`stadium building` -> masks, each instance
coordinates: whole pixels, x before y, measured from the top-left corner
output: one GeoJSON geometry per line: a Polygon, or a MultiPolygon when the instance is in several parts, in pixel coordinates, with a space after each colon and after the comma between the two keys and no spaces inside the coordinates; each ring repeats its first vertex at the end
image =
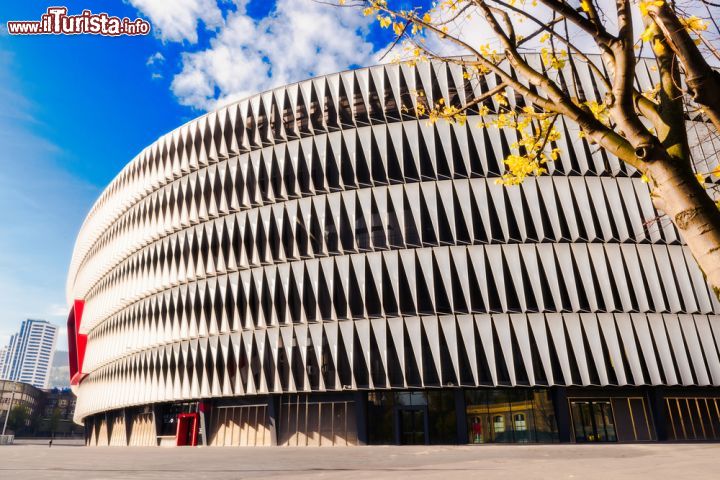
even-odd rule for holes
{"type": "MultiPolygon", "coordinates": [[[[536,442],[628,442],[717,439],[720,435],[720,306],[674,227],[653,208],[647,184],[630,167],[580,137],[576,126],[561,119],[560,158],[548,165],[548,174],[509,188],[496,183],[516,132],[476,126],[482,119],[472,107],[466,124],[430,123],[418,114],[417,101],[431,105],[442,96],[458,106],[498,85],[494,75],[468,81],[459,65],[422,63],[416,66],[392,64],[328,75],[262,93],[193,120],[148,146],[122,170],[94,204],[77,237],[67,284],[72,385],[78,396],[74,420],[84,424],[89,445],[306,445],[531,443],[536,442]]],[[[585,63],[563,71],[568,88],[580,87],[589,100],[603,100],[604,89],[585,63]]],[[[647,91],[659,80],[650,62],[640,61],[637,84],[647,91]]],[[[713,144],[700,142],[702,123],[688,120],[698,159],[713,144]]],[[[525,105],[522,96],[510,95],[509,103],[525,105]]],[[[491,116],[498,110],[494,99],[486,100],[491,116]]]]}

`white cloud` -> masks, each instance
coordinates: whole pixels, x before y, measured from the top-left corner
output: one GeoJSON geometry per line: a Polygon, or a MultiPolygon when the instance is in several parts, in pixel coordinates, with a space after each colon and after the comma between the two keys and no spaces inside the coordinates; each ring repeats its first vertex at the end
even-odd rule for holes
{"type": "Polygon", "coordinates": [[[165,58],[163,54],[160,52],[156,52],[147,59],[146,64],[147,66],[151,66],[163,64],[165,62],[165,58]]]}
{"type": "Polygon", "coordinates": [[[236,10],[228,11],[224,20],[216,3],[203,0],[184,0],[179,7],[174,3],[151,0],[131,0],[132,4],[141,10],[159,27],[164,40],[196,42],[198,19],[217,28],[206,49],[182,53],[182,69],[173,79],[171,88],[181,104],[207,110],[257,92],[310,77],[342,70],[354,65],[372,64],[374,57],[374,47],[365,37],[369,21],[356,9],[336,8],[309,0],[278,0],[268,15],[256,20],[245,12],[245,1],[238,1],[236,10]]]}
{"type": "Polygon", "coordinates": [[[148,58],[146,62],[146,66],[150,69],[151,73],[151,78],[154,80],[162,79],[164,77],[160,70],[164,64],[166,60],[164,56],[161,52],[156,52],[148,58]]]}
{"type": "Polygon", "coordinates": [[[211,30],[221,26],[223,22],[222,13],[215,0],[130,0],[130,3],[148,17],[157,35],[163,40],[179,42],[186,40],[192,43],[196,43],[198,39],[197,28],[200,21],[204,23],[206,28],[211,30]]]}
{"type": "Polygon", "coordinates": [[[44,315],[54,317],[60,317],[67,316],[69,312],[68,306],[64,303],[54,303],[47,305],[44,315]]]}

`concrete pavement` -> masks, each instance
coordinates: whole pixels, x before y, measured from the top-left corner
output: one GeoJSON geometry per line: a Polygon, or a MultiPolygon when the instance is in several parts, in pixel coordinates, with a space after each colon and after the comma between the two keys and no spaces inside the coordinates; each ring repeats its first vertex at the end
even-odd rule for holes
{"type": "Polygon", "coordinates": [[[411,477],[415,479],[638,479],[715,479],[720,478],[720,444],[647,444],[611,445],[515,445],[387,447],[313,448],[262,447],[250,448],[146,448],[88,447],[65,445],[17,445],[0,448],[0,479],[223,479],[258,478],[269,479],[322,479],[345,478],[374,480],[411,477]]]}

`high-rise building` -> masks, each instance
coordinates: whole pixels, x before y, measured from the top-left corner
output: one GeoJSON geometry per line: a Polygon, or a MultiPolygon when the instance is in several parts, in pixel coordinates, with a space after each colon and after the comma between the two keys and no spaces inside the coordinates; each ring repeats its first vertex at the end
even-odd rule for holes
{"type": "Polygon", "coordinates": [[[0,347],[0,379],[4,378],[3,377],[4,368],[5,364],[5,358],[7,354],[8,348],[7,346],[2,346],[4,347],[0,347]]]}
{"type": "MultiPolygon", "coordinates": [[[[311,445],[673,441],[720,440],[720,305],[677,230],[653,206],[649,188],[637,171],[579,137],[578,126],[560,117],[559,158],[547,164],[548,173],[510,188],[497,184],[518,135],[514,129],[484,128],[485,118],[504,114],[496,100],[488,97],[481,111],[471,101],[499,85],[494,73],[475,83],[459,64],[421,63],[416,66],[392,64],[328,75],[258,94],[191,121],[147,147],[123,169],[96,202],[79,232],[68,277],[70,374],[78,396],[75,421],[84,422],[91,445],[311,445]],[[466,123],[428,122],[427,109],[441,99],[469,113],[466,123]]],[[[567,89],[582,89],[591,101],[602,101],[602,84],[587,63],[568,64],[567,89]]],[[[718,166],[716,152],[700,157],[703,121],[687,120],[698,171],[709,172],[718,166]]],[[[649,91],[660,79],[654,62],[640,60],[636,79],[639,91],[649,91]]],[[[512,105],[532,105],[520,94],[507,96],[512,105]]]]}
{"type": "Polygon", "coordinates": [[[12,336],[6,350],[0,373],[0,378],[7,380],[24,382],[39,388],[47,388],[48,384],[50,369],[52,363],[58,331],[58,327],[44,320],[28,319],[22,323],[20,331],[12,336]]]}

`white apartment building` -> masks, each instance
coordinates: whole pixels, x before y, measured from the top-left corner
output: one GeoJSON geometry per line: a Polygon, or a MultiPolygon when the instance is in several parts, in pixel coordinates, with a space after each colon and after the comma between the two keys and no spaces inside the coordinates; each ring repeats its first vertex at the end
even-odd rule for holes
{"type": "Polygon", "coordinates": [[[18,381],[30,384],[38,388],[47,388],[58,334],[58,327],[44,320],[28,319],[22,323],[20,331],[12,336],[7,347],[0,351],[0,379],[18,381]]]}

